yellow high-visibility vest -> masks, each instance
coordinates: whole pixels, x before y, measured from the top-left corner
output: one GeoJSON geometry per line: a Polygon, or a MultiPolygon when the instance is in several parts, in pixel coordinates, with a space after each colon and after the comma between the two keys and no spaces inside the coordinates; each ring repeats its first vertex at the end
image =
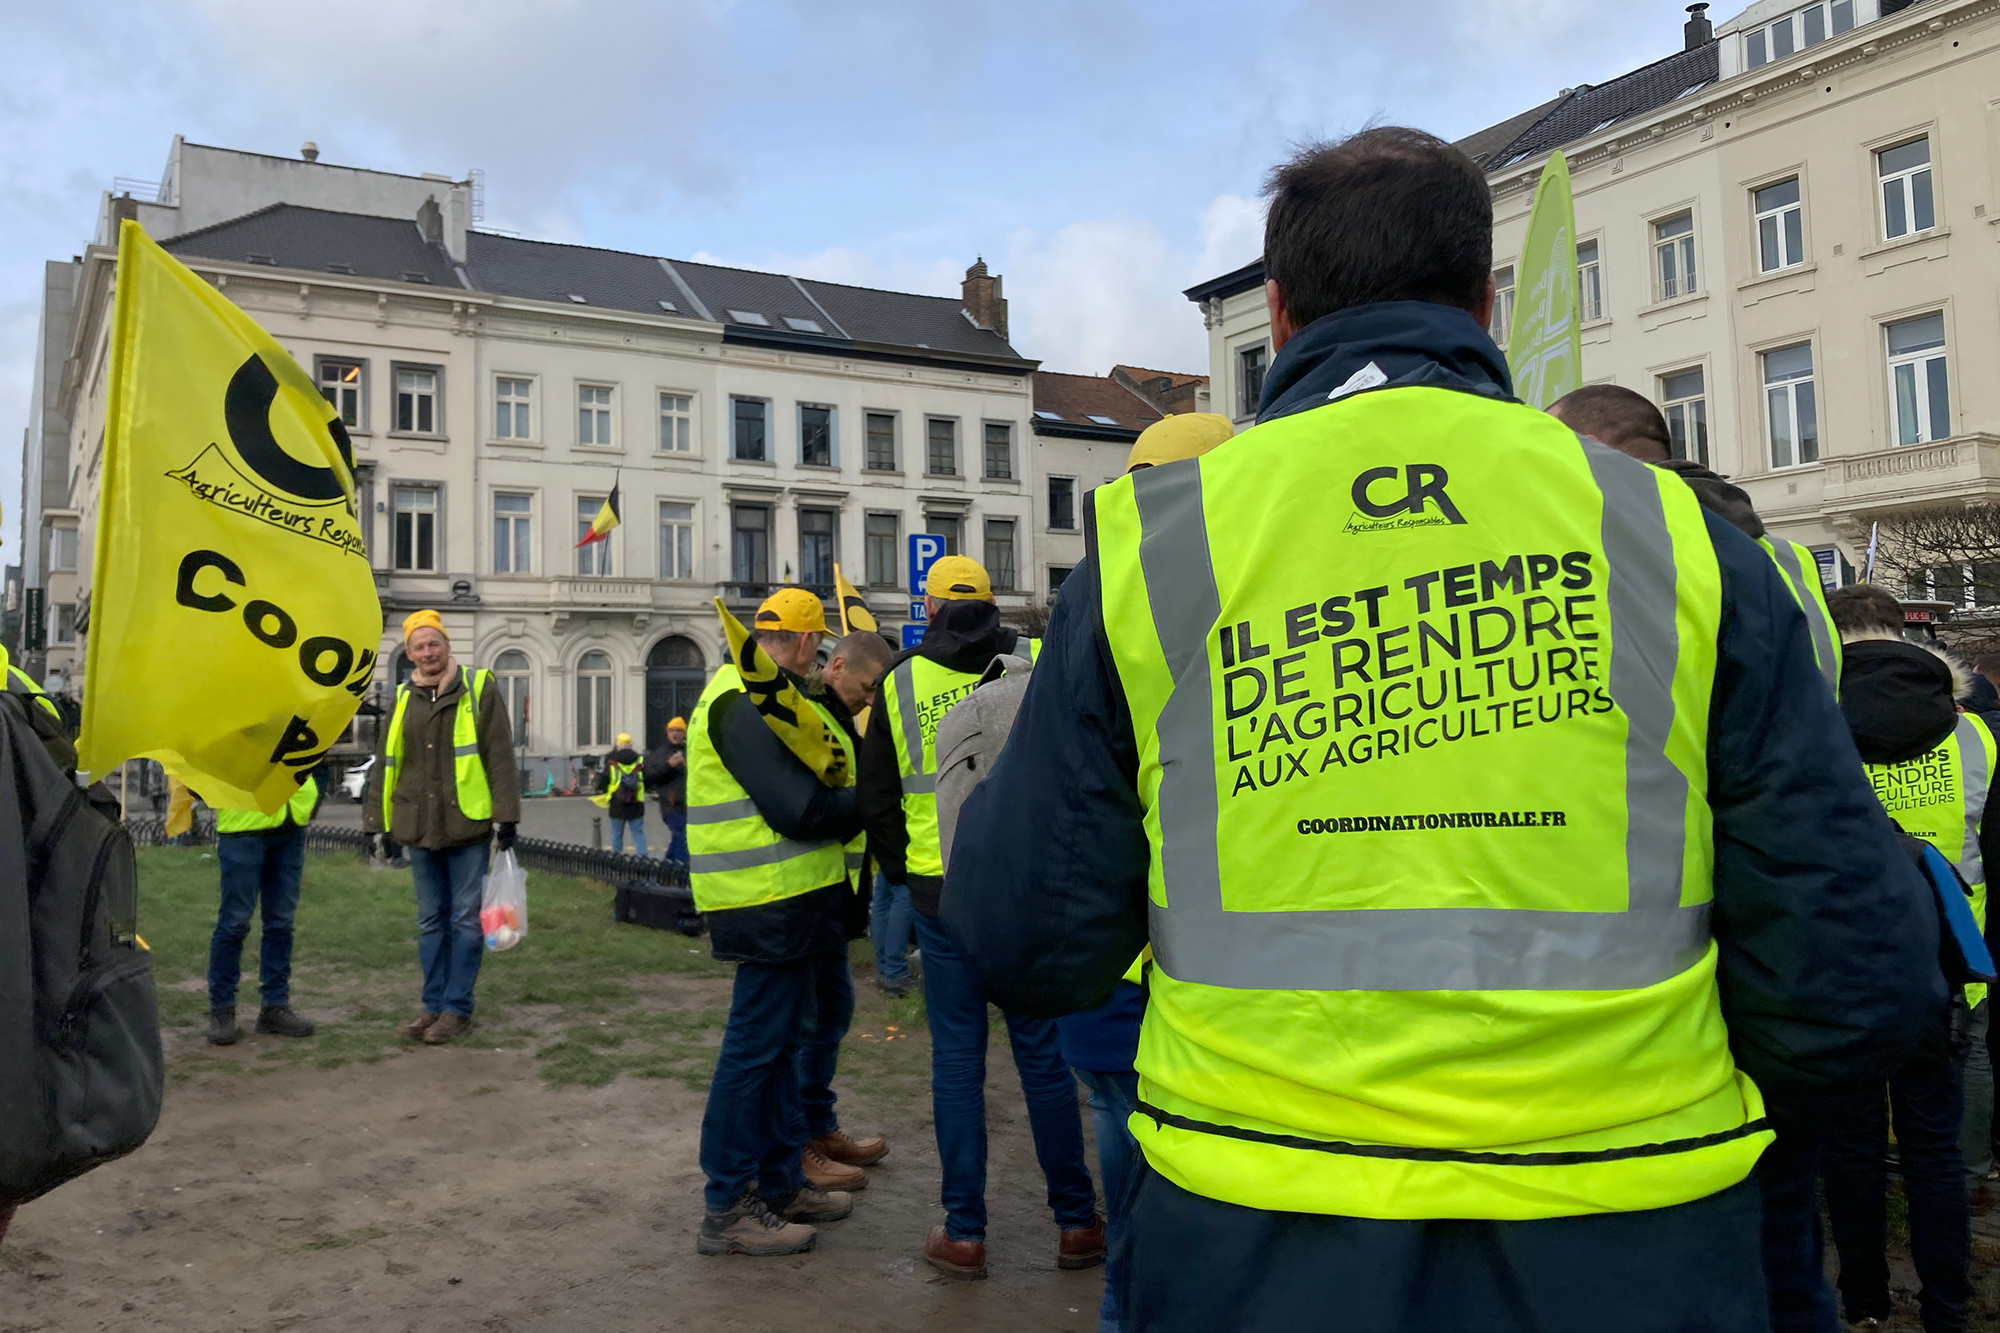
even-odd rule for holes
{"type": "MultiPolygon", "coordinates": [[[[1961,712],[1952,733],[1930,752],[1901,764],[1864,764],[1876,794],[1889,814],[1906,832],[1938,849],[1971,888],[1973,912],[1982,932],[1986,926],[1987,886],[1979,835],[1996,760],[1996,739],[1980,717],[1961,712]]],[[[1967,1003],[1975,1006],[1988,995],[1985,984],[1975,983],[1965,986],[1967,1003]]]]}
{"type": "Polygon", "coordinates": [[[22,670],[11,665],[5,645],[0,645],[0,689],[34,698],[47,713],[60,719],[60,711],[35,680],[22,670]]]}
{"type": "Polygon", "coordinates": [[[1130,1125],[1152,1166],[1190,1192],[1258,1209],[1382,1218],[1522,1219],[1659,1208],[1702,1198],[1744,1180],[1770,1139],[1758,1088],[1732,1062],[1716,981],[1707,738],[1721,608],[1721,574],[1695,498],[1685,486],[1524,406],[1431,386],[1371,391],[1259,425],[1208,456],[1140,471],[1096,491],[1094,529],[1106,635],[1132,716],[1151,862],[1149,1001],[1137,1063],[1142,1108],[1130,1125]]]}
{"type": "MultiPolygon", "coordinates": [[[[493,807],[490,786],[480,757],[477,724],[478,709],[492,677],[488,670],[460,667],[461,691],[453,718],[453,763],[455,798],[461,813],[471,821],[491,820],[493,807]]],[[[385,742],[382,788],[382,817],[384,830],[392,828],[392,801],[399,774],[404,742],[403,725],[411,690],[407,683],[399,687],[385,742]]]]}
{"type": "Polygon", "coordinates": [[[216,828],[219,835],[261,831],[281,827],[288,823],[304,827],[309,821],[318,798],[318,783],[309,778],[278,812],[267,815],[253,809],[222,807],[216,808],[216,828]]]}
{"type": "Polygon", "coordinates": [[[1811,635],[1816,661],[1831,690],[1838,696],[1842,661],[1841,638],[1831,619],[1817,562],[1810,549],[1801,544],[1767,534],[1757,541],[1772,559],[1789,591],[1805,616],[1811,635]]]}
{"type": "MultiPolygon", "coordinates": [[[[845,880],[849,872],[847,849],[837,840],[801,841],[784,838],[765,821],[748,792],[724,764],[710,737],[710,712],[719,700],[744,688],[735,667],[726,663],[707,684],[689,721],[687,745],[687,829],[690,883],[697,908],[704,912],[761,905],[804,894],[845,880]]],[[[847,757],[846,771],[851,785],[855,755],[851,737],[817,701],[807,698],[805,704],[821,713],[847,757]]]]}

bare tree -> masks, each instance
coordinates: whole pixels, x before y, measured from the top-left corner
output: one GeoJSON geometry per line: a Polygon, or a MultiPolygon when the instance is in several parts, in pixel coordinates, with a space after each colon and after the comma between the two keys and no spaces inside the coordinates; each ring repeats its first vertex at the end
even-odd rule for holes
{"type": "Polygon", "coordinates": [[[2000,507],[1982,504],[1913,510],[1882,517],[1880,521],[1875,582],[1910,600],[1937,600],[1961,608],[1980,608],[1971,613],[1973,623],[1945,626],[1940,634],[1962,652],[1981,652],[2000,647],[2000,633],[1986,621],[2000,614],[2000,507]]]}

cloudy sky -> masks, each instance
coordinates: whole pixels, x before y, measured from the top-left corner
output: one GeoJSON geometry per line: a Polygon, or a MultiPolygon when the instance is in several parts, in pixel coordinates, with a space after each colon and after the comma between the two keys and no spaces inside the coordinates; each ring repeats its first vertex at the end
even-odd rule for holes
{"type": "Polygon", "coordinates": [[[1601,81],[1679,48],[1680,0],[1058,0],[352,0],[334,7],[270,0],[0,1],[0,318],[0,561],[17,559],[19,469],[44,261],[80,253],[113,177],[158,180],[172,137],[289,156],[311,138],[328,161],[409,173],[485,171],[487,224],[522,234],[949,295],[976,254],[1005,277],[1015,347],[1053,369],[1104,374],[1113,362],[1205,371],[1201,318],[1179,292],[1259,253],[1261,175],[1293,143],[1386,119],[1457,137],[1544,101],[1564,86],[1601,81]]]}

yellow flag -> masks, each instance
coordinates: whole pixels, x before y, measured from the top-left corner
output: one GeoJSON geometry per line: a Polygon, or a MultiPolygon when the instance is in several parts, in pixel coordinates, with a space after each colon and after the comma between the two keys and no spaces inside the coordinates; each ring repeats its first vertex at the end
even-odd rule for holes
{"type": "Polygon", "coordinates": [[[837,562],[834,567],[836,588],[839,601],[844,635],[862,631],[875,631],[880,628],[877,619],[853,585],[846,578],[837,562]]]}
{"type": "Polygon", "coordinates": [[[1580,303],[1572,189],[1565,156],[1559,151],[1550,155],[1538,182],[1521,254],[1507,353],[1519,399],[1532,406],[1543,409],[1581,385],[1580,303]]]}
{"type": "Polygon", "coordinates": [[[192,794],[186,786],[177,780],[170,778],[168,808],[163,832],[168,839],[191,831],[192,826],[192,794]]]}
{"type": "Polygon", "coordinates": [[[96,536],[80,766],[99,774],[132,757],[152,757],[214,805],[278,811],[345,728],[371,681],[382,616],[357,519],[350,441],[309,375],[254,321],[126,221],[120,229],[109,392],[96,536]]]}
{"type": "Polygon", "coordinates": [[[717,598],[715,604],[730,650],[747,693],[759,713],[785,746],[829,787],[851,786],[854,776],[848,767],[846,753],[821,715],[807,703],[790,678],[758,645],[747,630],[717,598]]]}

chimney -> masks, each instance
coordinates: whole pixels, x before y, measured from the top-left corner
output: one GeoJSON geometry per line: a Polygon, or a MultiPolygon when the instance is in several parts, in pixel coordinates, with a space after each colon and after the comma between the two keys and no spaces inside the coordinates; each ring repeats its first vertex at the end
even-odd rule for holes
{"type": "Polygon", "coordinates": [[[425,240],[434,243],[442,243],[444,236],[442,212],[434,196],[429,196],[416,212],[416,221],[425,240]]]}
{"type": "Polygon", "coordinates": [[[1008,338],[1007,302],[1002,296],[1002,279],[997,275],[990,275],[981,257],[967,270],[962,287],[962,303],[965,311],[979,327],[992,331],[1004,340],[1008,338]]]}
{"type": "Polygon", "coordinates": [[[1685,38],[1684,49],[1691,51],[1715,41],[1713,26],[1706,16],[1706,10],[1710,7],[1708,3],[1696,3],[1687,6],[1687,11],[1691,16],[1684,29],[1685,38]]]}
{"type": "Polygon", "coordinates": [[[302,159],[309,163],[316,162],[319,155],[318,145],[312,141],[305,141],[300,150],[302,159]]]}

